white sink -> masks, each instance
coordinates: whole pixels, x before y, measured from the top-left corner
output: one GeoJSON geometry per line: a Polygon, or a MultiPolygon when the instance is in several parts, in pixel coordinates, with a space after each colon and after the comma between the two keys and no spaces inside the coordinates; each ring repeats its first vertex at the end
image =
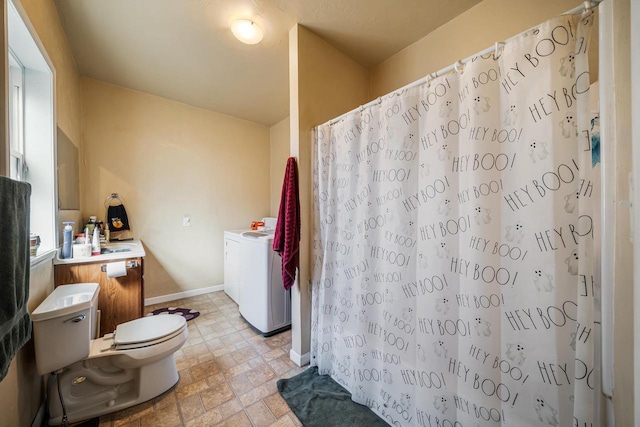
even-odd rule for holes
{"type": "Polygon", "coordinates": [[[119,242],[113,242],[102,245],[101,254],[88,257],[65,259],[61,258],[61,249],[58,250],[58,254],[54,260],[54,264],[73,264],[95,262],[101,262],[113,260],[122,260],[130,258],[144,257],[146,254],[143,246],[141,240],[131,240],[133,241],[119,242]]]}
{"type": "Polygon", "coordinates": [[[101,249],[101,253],[104,254],[122,252],[127,252],[135,250],[138,244],[132,243],[108,243],[103,245],[101,249]]]}

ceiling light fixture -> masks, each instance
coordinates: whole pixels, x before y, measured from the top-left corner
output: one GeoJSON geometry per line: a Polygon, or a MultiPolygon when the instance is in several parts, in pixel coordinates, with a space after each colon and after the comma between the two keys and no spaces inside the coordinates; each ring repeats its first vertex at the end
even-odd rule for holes
{"type": "Polygon", "coordinates": [[[231,26],[231,30],[235,37],[242,42],[246,44],[251,44],[251,45],[259,43],[263,38],[263,34],[262,30],[254,21],[241,19],[233,22],[231,26]]]}

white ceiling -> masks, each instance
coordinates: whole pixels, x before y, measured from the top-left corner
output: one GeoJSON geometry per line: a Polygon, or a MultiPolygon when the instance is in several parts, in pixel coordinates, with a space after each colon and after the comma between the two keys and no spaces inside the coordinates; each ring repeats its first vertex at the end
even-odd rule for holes
{"type": "Polygon", "coordinates": [[[266,125],[273,125],[289,115],[288,51],[288,32],[297,23],[302,24],[366,67],[376,65],[476,4],[481,0],[54,0],[81,75],[266,125]],[[264,40],[255,46],[245,45],[236,40],[229,30],[231,22],[239,18],[249,18],[260,24],[265,32],[264,40]]]}

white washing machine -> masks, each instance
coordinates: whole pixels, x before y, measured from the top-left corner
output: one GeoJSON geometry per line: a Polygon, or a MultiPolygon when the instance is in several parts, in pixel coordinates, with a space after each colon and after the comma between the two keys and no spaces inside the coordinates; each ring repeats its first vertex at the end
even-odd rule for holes
{"type": "Polygon", "coordinates": [[[283,284],[281,270],[282,261],[280,255],[272,250],[273,240],[273,229],[269,227],[265,220],[266,229],[262,231],[246,231],[241,233],[239,253],[240,267],[239,310],[242,316],[256,329],[264,336],[270,336],[283,331],[291,327],[291,300],[290,291],[285,290],[283,284]]]}

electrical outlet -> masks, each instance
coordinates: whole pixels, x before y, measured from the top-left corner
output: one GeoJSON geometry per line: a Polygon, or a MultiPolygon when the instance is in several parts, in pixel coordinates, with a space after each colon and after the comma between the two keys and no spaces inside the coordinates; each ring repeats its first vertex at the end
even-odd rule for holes
{"type": "Polygon", "coordinates": [[[191,219],[190,215],[186,214],[183,217],[183,226],[185,227],[189,227],[191,224],[191,219]]]}

